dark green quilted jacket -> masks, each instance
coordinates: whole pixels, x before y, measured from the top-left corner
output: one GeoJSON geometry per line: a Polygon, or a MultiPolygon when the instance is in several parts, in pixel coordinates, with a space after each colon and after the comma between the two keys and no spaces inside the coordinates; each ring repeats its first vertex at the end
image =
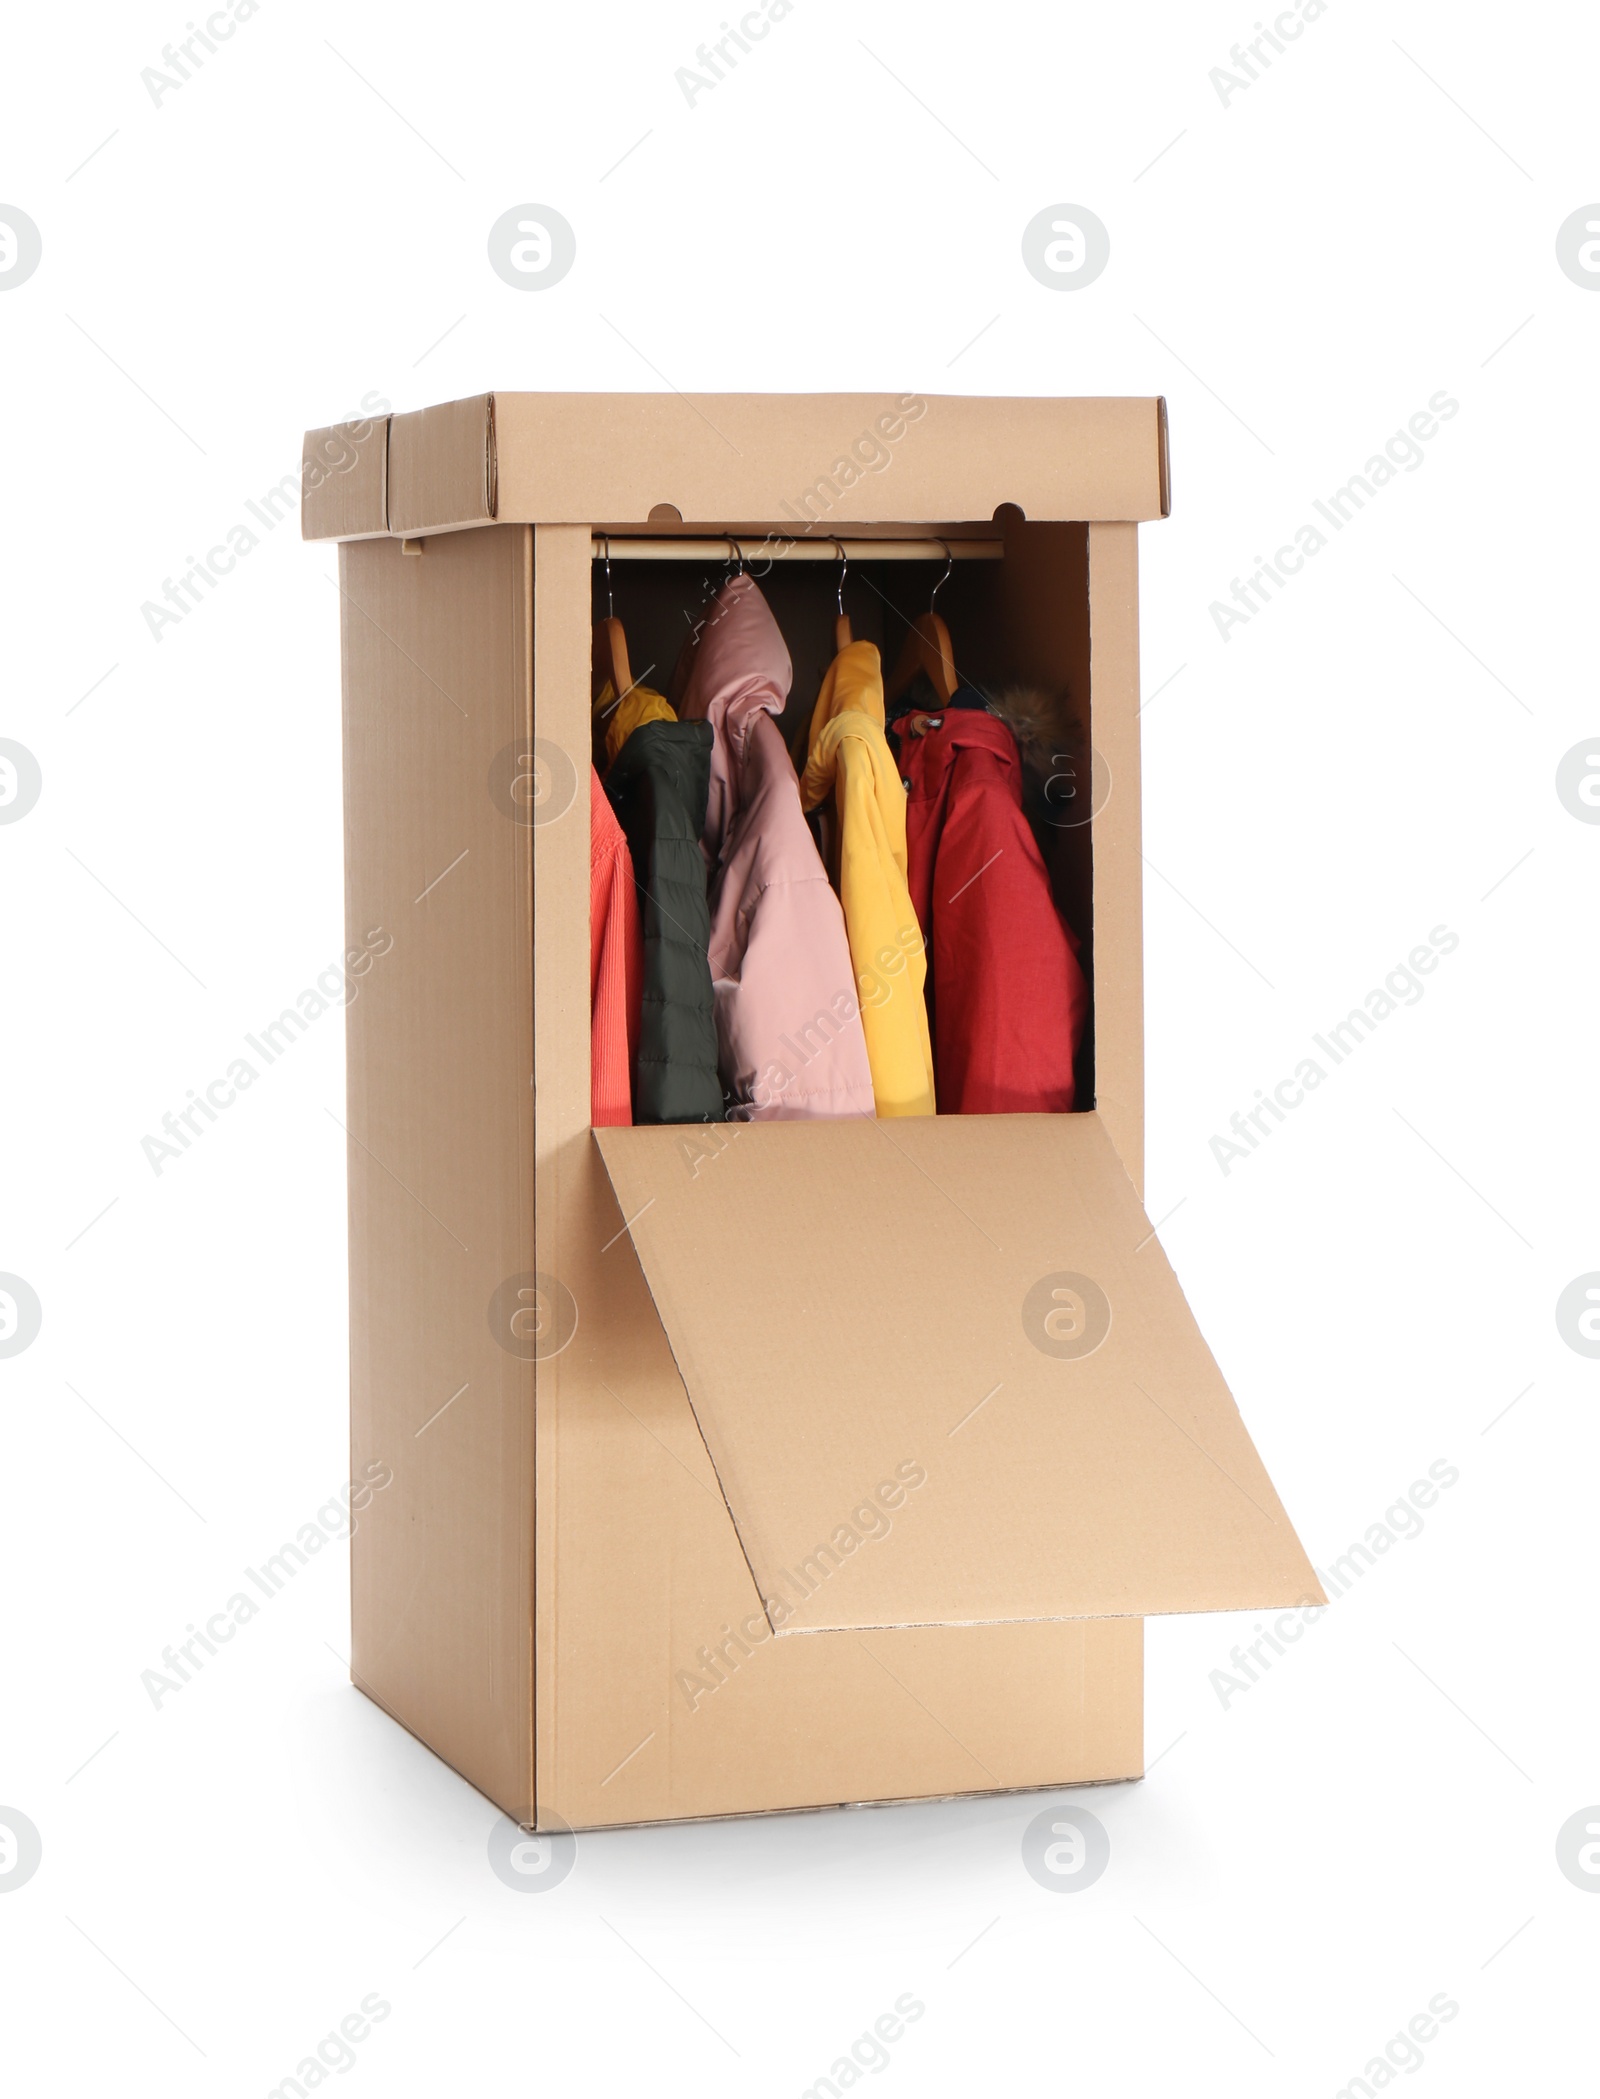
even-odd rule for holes
{"type": "Polygon", "coordinates": [[[640,898],[643,945],[642,1012],[633,1099],[634,1123],[657,1124],[723,1121],[724,1105],[718,1071],[712,983],[708,959],[710,929],[706,869],[700,841],[706,818],[713,731],[708,723],[649,721],[633,731],[609,769],[604,785],[627,839],[640,898]]]}

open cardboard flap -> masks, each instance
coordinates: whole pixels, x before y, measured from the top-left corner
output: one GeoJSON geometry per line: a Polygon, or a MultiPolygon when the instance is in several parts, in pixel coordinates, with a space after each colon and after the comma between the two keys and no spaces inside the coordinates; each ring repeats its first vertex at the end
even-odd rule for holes
{"type": "Polygon", "coordinates": [[[596,1129],[596,1139],[767,1613],[778,1633],[1278,1607],[1325,1599],[1100,1118],[1080,1112],[1061,1116],[951,1117],[596,1129]]]}

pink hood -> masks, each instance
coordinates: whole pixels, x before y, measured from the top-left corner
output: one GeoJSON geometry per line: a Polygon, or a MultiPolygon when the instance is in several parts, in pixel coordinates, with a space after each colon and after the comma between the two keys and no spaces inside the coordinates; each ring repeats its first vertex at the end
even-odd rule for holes
{"type": "Polygon", "coordinates": [[[872,1083],[843,915],[801,810],[798,780],[774,718],[783,708],[793,674],[788,652],[761,590],[742,575],[720,592],[701,638],[680,711],[682,719],[708,721],[715,736],[704,844],[710,871],[711,963],[722,1078],[733,1120],[874,1114],[872,1083]]]}

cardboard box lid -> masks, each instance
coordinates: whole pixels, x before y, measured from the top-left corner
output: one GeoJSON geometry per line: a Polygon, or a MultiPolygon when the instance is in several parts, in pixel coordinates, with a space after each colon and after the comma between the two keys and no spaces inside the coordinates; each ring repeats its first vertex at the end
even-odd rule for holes
{"type": "MultiPolygon", "coordinates": [[[[660,525],[775,527],[795,535],[827,536],[846,523],[990,521],[1002,505],[1017,505],[1030,520],[1129,522],[1167,516],[1170,506],[1165,402],[1158,398],[977,397],[906,394],[484,394],[390,418],[385,475],[358,509],[340,481],[312,475],[303,509],[303,537],[414,536],[499,522],[660,525]]],[[[354,425],[306,434],[306,462],[344,441],[354,425]]]]}
{"type": "Polygon", "coordinates": [[[1271,1607],[1324,1600],[1321,1589],[1098,1115],[1074,1114],[596,1129],[594,1133],[768,1615],[778,1633],[1271,1607]]]}
{"type": "Polygon", "coordinates": [[[498,511],[495,396],[486,394],[390,418],[388,517],[390,533],[402,536],[494,522],[498,511]]]}
{"type": "Polygon", "coordinates": [[[388,536],[388,466],[390,418],[380,417],[307,431],[303,437],[301,479],[302,538],[344,540],[388,536]]]}

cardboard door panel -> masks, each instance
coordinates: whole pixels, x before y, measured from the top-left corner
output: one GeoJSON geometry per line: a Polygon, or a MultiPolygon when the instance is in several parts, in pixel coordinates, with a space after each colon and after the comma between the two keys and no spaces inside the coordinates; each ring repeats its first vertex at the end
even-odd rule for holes
{"type": "Polygon", "coordinates": [[[776,1632],[1273,1607],[1321,1599],[1319,1585],[1099,1117],[1078,1114],[600,1129],[594,1135],[776,1632]]]}

